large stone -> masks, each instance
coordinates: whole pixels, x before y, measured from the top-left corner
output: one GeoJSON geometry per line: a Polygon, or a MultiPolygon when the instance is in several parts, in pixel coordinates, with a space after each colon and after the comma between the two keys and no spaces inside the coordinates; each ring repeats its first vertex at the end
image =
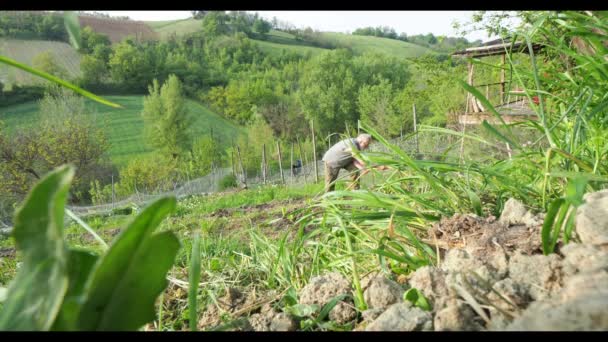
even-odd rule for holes
{"type": "Polygon", "coordinates": [[[322,307],[338,295],[347,294],[351,294],[352,292],[351,284],[345,277],[338,273],[330,273],[325,275],[312,278],[310,282],[302,290],[300,294],[300,304],[316,304],[322,307]]]}
{"type": "Polygon", "coordinates": [[[593,272],[604,270],[608,270],[608,250],[597,245],[583,244],[569,243],[561,249],[561,253],[566,257],[562,260],[564,274],[568,276],[573,275],[578,273],[593,272]]]}
{"type": "Polygon", "coordinates": [[[339,324],[345,324],[354,320],[357,316],[357,312],[351,304],[342,301],[337,303],[335,307],[330,311],[329,315],[329,319],[339,324]]]}
{"type": "Polygon", "coordinates": [[[384,277],[376,277],[369,282],[364,294],[364,298],[367,304],[370,309],[379,308],[384,308],[396,303],[403,301],[402,297],[403,297],[404,290],[400,285],[393,281],[384,277]]]}
{"type": "Polygon", "coordinates": [[[499,222],[508,225],[523,224],[523,219],[525,215],[526,215],[528,211],[522,203],[514,198],[510,198],[505,204],[503,210],[499,219],[499,222]]]}
{"type": "Polygon", "coordinates": [[[420,291],[429,301],[434,310],[441,309],[443,306],[443,300],[449,295],[449,291],[446,285],[445,272],[441,269],[429,266],[425,266],[416,270],[408,282],[410,286],[420,291]]]}
{"type": "Polygon", "coordinates": [[[520,285],[525,292],[529,293],[532,300],[540,300],[555,294],[561,289],[563,280],[562,277],[562,268],[560,258],[555,253],[547,256],[541,255],[535,255],[529,256],[519,253],[515,253],[509,261],[509,276],[512,280],[520,285]]]}
{"type": "Polygon", "coordinates": [[[588,244],[608,244],[608,189],[600,191],[586,194],[584,197],[585,203],[579,207],[578,207],[576,215],[576,231],[582,242],[588,244]]]}
{"type": "Polygon", "coordinates": [[[431,331],[433,323],[431,314],[416,307],[414,307],[408,302],[404,302],[402,303],[398,303],[391,306],[375,320],[366,327],[365,331],[431,331]]]}
{"type": "Polygon", "coordinates": [[[270,326],[270,331],[295,331],[298,327],[297,323],[289,314],[285,313],[279,313],[273,317],[270,326]]]}
{"type": "Polygon", "coordinates": [[[520,316],[515,319],[511,324],[507,326],[506,330],[512,331],[604,331],[608,330],[608,298],[607,294],[597,293],[577,297],[564,302],[554,303],[547,301],[535,302],[520,316]]]}
{"type": "Polygon", "coordinates": [[[479,323],[475,313],[470,306],[460,301],[452,301],[447,306],[436,313],[434,320],[434,331],[479,331],[483,329],[483,326],[479,323]]]}

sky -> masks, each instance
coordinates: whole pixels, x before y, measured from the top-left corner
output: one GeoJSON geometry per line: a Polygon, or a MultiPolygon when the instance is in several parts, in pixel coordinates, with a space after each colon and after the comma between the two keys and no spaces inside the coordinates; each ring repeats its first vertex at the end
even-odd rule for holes
{"type": "MultiPolygon", "coordinates": [[[[271,19],[275,16],[280,20],[289,22],[299,28],[310,27],[319,31],[345,32],[351,32],[358,28],[372,26],[388,26],[394,28],[398,34],[404,32],[409,35],[432,33],[436,35],[457,36],[457,32],[451,27],[455,19],[462,23],[470,21],[473,11],[257,11],[261,17],[271,19]]],[[[191,11],[101,11],[114,16],[128,16],[134,20],[150,21],[183,19],[191,17],[191,11]]],[[[485,32],[474,32],[465,37],[470,40],[480,39],[484,41],[492,39],[495,37],[488,37],[485,32]]]]}

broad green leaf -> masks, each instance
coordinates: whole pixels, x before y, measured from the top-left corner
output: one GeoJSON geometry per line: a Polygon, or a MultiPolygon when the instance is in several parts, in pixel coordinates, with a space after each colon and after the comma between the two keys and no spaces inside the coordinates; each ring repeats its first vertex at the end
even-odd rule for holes
{"type": "Polygon", "coordinates": [[[5,301],[6,299],[7,293],[7,289],[3,287],[0,287],[0,303],[5,301]]]}
{"type": "Polygon", "coordinates": [[[68,274],[69,282],[68,289],[64,298],[60,311],[52,328],[55,331],[71,331],[75,330],[79,312],[85,299],[85,286],[93,268],[98,259],[97,256],[86,251],[80,250],[70,250],[68,261],[68,274]]]}
{"type": "Polygon", "coordinates": [[[11,330],[43,331],[49,329],[54,321],[68,287],[67,263],[68,253],[63,238],[63,227],[64,209],[70,184],[73,178],[75,170],[73,166],[62,166],[45,176],[29,193],[23,205],[16,213],[13,234],[16,247],[22,254],[23,264],[8,289],[7,298],[0,316],[0,331],[11,330]]]}
{"type": "Polygon", "coordinates": [[[172,232],[167,232],[151,235],[153,231],[169,213],[175,209],[176,203],[175,198],[163,198],[148,206],[121,234],[113,244],[94,270],[88,292],[88,298],[81,311],[78,326],[79,330],[136,330],[146,323],[155,319],[154,307],[155,299],[167,286],[166,274],[172,265],[180,244],[172,232]]]}
{"type": "Polygon", "coordinates": [[[481,201],[479,197],[474,192],[467,189],[467,191],[472,206],[478,216],[483,216],[481,201]]]}
{"type": "Polygon", "coordinates": [[[309,317],[320,310],[320,306],[315,304],[297,304],[292,306],[286,307],[283,310],[283,311],[294,316],[301,317],[309,317]]]}
{"type": "Polygon", "coordinates": [[[319,322],[325,319],[331,310],[336,306],[338,302],[343,300],[350,296],[347,294],[341,294],[331,299],[328,303],[324,305],[320,312],[318,317],[317,320],[319,322]]]}
{"type": "Polygon", "coordinates": [[[546,215],[542,228],[541,232],[541,236],[543,252],[546,255],[552,252],[554,247],[551,243],[552,239],[551,234],[554,223],[555,218],[559,210],[564,202],[564,198],[558,198],[552,202],[546,215]]]}
{"type": "Polygon", "coordinates": [[[196,331],[197,329],[198,316],[197,313],[197,297],[198,287],[200,279],[201,269],[200,238],[200,234],[196,233],[193,242],[191,260],[189,278],[189,293],[188,297],[189,301],[189,323],[191,331],[196,331]]]}
{"type": "Polygon", "coordinates": [[[4,56],[0,56],[0,63],[7,64],[23,70],[52,82],[56,83],[67,88],[71,89],[77,93],[90,99],[103,104],[116,108],[123,108],[122,106],[106,100],[83,89],[71,83],[52,75],[42,71],[35,69],[4,56]]]}
{"type": "Polygon", "coordinates": [[[64,24],[67,31],[69,35],[70,42],[75,49],[79,50],[81,43],[81,34],[80,25],[79,21],[78,16],[75,12],[71,11],[66,11],[64,14],[64,24]]]}
{"type": "Polygon", "coordinates": [[[430,311],[431,307],[426,298],[420,291],[414,288],[410,288],[409,290],[404,293],[403,298],[405,301],[409,301],[410,302],[415,306],[420,308],[426,311],[430,311]]]}

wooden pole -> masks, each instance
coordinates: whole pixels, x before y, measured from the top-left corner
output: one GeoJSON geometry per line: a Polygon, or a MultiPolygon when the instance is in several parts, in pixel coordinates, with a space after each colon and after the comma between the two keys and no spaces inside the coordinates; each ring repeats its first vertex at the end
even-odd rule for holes
{"type": "Polygon", "coordinates": [[[236,148],[239,161],[239,165],[240,165],[242,181],[244,185],[244,188],[247,189],[246,175],[245,172],[243,165],[239,147],[237,146],[236,148]]]}
{"type": "Polygon", "coordinates": [[[501,58],[502,65],[500,79],[501,84],[500,89],[500,104],[503,104],[504,102],[505,86],[505,73],[506,55],[503,54],[501,58]]]}
{"type": "Polygon", "coordinates": [[[281,179],[281,183],[284,184],[285,184],[284,176],[283,172],[282,163],[282,158],[280,146],[280,142],[278,141],[277,140],[278,157],[279,163],[279,167],[281,179]]]}
{"type": "Polygon", "coordinates": [[[312,138],[313,150],[313,157],[315,176],[315,183],[317,183],[319,182],[318,177],[318,168],[316,154],[316,142],[314,129],[314,125],[313,120],[310,121],[311,127],[312,138]]]}
{"type": "Polygon", "coordinates": [[[266,167],[266,155],[265,144],[263,144],[262,159],[262,171],[261,169],[263,182],[265,185],[266,183],[267,172],[266,167]]]}
{"type": "Polygon", "coordinates": [[[290,161],[290,165],[291,179],[293,184],[294,182],[294,177],[295,177],[294,173],[294,169],[293,165],[295,165],[294,162],[293,158],[294,154],[294,144],[292,141],[291,146],[290,161]]]}
{"type": "Polygon", "coordinates": [[[413,125],[415,142],[416,152],[417,156],[419,153],[418,136],[417,133],[417,124],[416,111],[416,107],[414,103],[413,105],[413,125]]]}
{"type": "Polygon", "coordinates": [[[297,139],[298,147],[299,145],[300,156],[300,160],[302,164],[302,165],[301,169],[304,176],[304,179],[306,183],[306,174],[304,171],[304,167],[305,163],[306,165],[308,164],[306,156],[303,152],[302,146],[299,140],[299,136],[297,139]]]}

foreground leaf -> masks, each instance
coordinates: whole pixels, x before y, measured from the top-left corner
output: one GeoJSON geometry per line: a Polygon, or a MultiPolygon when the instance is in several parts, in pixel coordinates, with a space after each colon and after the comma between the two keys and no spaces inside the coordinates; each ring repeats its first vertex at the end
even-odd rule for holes
{"type": "Polygon", "coordinates": [[[166,273],[171,268],[180,245],[178,240],[173,233],[167,232],[151,235],[153,231],[169,213],[175,209],[176,203],[175,198],[163,198],[153,203],[142,212],[117,239],[100,262],[94,271],[87,300],[80,314],[78,326],[79,330],[114,330],[119,331],[136,330],[146,323],[155,319],[154,305],[156,298],[167,286],[166,273]]]}
{"type": "Polygon", "coordinates": [[[7,330],[16,330],[39,331],[48,330],[54,321],[68,287],[67,262],[67,251],[63,238],[63,229],[64,209],[70,184],[73,178],[75,170],[70,166],[63,166],[46,175],[32,190],[28,195],[23,205],[16,213],[13,235],[16,247],[22,254],[23,263],[16,276],[9,287],[3,309],[0,315],[0,331],[7,330]]]}

